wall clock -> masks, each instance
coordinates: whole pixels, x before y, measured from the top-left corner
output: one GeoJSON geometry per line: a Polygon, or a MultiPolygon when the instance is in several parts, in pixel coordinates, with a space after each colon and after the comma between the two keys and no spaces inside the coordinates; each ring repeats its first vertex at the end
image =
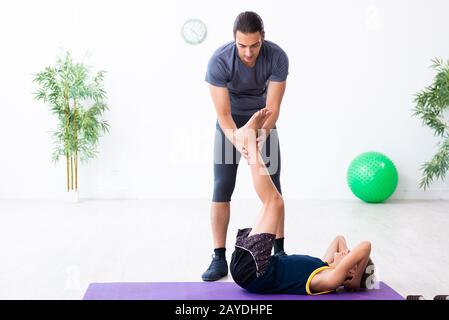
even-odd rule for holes
{"type": "Polygon", "coordinates": [[[205,40],[207,34],[207,30],[206,26],[201,20],[197,19],[188,19],[183,25],[181,31],[182,36],[185,41],[190,44],[194,45],[199,44],[205,40]]]}

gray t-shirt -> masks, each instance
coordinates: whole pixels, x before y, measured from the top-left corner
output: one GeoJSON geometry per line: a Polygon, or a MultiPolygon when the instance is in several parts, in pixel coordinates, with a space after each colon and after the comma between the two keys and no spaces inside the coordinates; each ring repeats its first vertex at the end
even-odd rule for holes
{"type": "Polygon", "coordinates": [[[230,95],[231,105],[231,113],[239,115],[251,115],[261,108],[265,107],[268,83],[268,80],[281,82],[286,80],[288,73],[288,56],[279,46],[272,42],[264,39],[254,67],[250,68],[244,65],[240,58],[234,41],[226,44],[217,49],[209,61],[206,74],[205,80],[212,85],[220,87],[227,87],[230,95]]]}

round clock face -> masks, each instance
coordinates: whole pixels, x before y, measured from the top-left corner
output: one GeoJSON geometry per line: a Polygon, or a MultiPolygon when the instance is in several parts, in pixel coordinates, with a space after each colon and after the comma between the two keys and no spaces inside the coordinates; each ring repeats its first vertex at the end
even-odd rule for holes
{"type": "Polygon", "coordinates": [[[187,43],[192,44],[198,44],[200,43],[206,38],[207,30],[206,26],[201,20],[197,19],[188,19],[190,20],[186,21],[182,27],[181,32],[182,36],[187,43]]]}

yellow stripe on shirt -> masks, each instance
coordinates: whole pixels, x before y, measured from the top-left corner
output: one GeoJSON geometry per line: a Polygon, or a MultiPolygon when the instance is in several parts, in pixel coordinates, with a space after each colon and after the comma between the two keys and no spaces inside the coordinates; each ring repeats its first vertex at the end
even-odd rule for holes
{"type": "Polygon", "coordinates": [[[322,271],[326,269],[330,269],[332,268],[328,266],[324,266],[314,270],[310,275],[308,279],[306,284],[306,288],[307,294],[312,295],[318,295],[333,292],[334,290],[320,292],[316,293],[312,293],[310,287],[311,282],[315,275],[322,271]]]}

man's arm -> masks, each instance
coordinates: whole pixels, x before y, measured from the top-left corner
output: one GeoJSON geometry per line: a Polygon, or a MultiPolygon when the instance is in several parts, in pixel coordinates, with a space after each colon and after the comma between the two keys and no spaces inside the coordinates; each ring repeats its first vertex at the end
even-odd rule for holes
{"type": "Polygon", "coordinates": [[[219,124],[225,135],[229,141],[235,145],[236,149],[241,152],[244,157],[248,159],[248,152],[244,145],[244,139],[243,135],[236,135],[237,127],[232,117],[231,113],[230,98],[228,90],[226,87],[221,87],[210,85],[210,91],[216,111],[219,124]]]}
{"type": "Polygon", "coordinates": [[[267,119],[262,127],[262,131],[258,139],[258,149],[261,150],[265,140],[275,125],[278,119],[280,112],[280,108],[283,97],[286,87],[286,81],[278,82],[274,81],[270,81],[268,87],[267,98],[266,103],[266,107],[270,109],[272,113],[270,117],[267,119]]]}
{"type": "Polygon", "coordinates": [[[230,99],[228,89],[224,87],[220,87],[212,85],[210,85],[210,91],[217,115],[218,121],[227,138],[232,142],[233,141],[232,137],[229,133],[237,129],[236,125],[231,115],[230,99]]]}
{"type": "Polygon", "coordinates": [[[272,129],[276,123],[278,119],[280,112],[280,108],[286,87],[286,81],[279,82],[273,81],[269,81],[267,96],[266,107],[270,109],[272,113],[270,117],[267,119],[262,127],[264,129],[272,129]]]}

